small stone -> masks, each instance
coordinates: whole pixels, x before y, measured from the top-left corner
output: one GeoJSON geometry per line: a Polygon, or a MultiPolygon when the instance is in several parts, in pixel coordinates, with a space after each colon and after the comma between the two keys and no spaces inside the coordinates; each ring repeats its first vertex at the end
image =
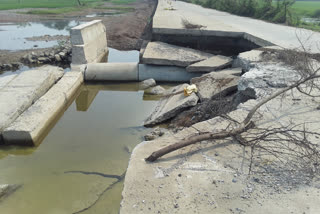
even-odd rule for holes
{"type": "Polygon", "coordinates": [[[233,183],[236,183],[237,181],[234,177],[232,180],[233,183]]]}
{"type": "Polygon", "coordinates": [[[159,86],[156,86],[150,89],[151,90],[146,90],[145,92],[146,94],[155,95],[161,95],[165,93],[163,92],[167,91],[162,87],[158,85],[159,86]]]}
{"type": "Polygon", "coordinates": [[[67,55],[63,52],[60,52],[59,55],[62,59],[63,58],[67,55]]]}
{"type": "Polygon", "coordinates": [[[58,63],[59,61],[60,63],[61,59],[60,55],[56,54],[55,57],[55,59],[58,63]]]}
{"type": "Polygon", "coordinates": [[[143,90],[151,87],[156,85],[156,81],[153,79],[149,79],[142,81],[140,84],[140,89],[143,90]]]}
{"type": "Polygon", "coordinates": [[[174,208],[179,208],[179,205],[178,204],[174,204],[174,208]]]}
{"type": "Polygon", "coordinates": [[[259,183],[260,182],[259,178],[255,178],[254,176],[253,181],[259,183]]]}

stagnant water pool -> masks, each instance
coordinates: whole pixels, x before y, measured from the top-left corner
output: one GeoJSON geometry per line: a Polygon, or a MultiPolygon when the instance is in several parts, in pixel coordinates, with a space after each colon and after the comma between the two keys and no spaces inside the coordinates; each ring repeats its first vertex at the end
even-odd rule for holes
{"type": "MultiPolygon", "coordinates": [[[[34,148],[0,147],[0,184],[17,184],[23,186],[0,203],[0,214],[36,214],[40,213],[53,214],[65,214],[76,213],[90,206],[90,208],[80,213],[118,213],[120,207],[121,195],[123,184],[123,175],[126,170],[131,151],[142,139],[143,135],[150,131],[142,127],[143,120],[150,114],[156,102],[151,99],[143,100],[143,91],[138,91],[138,83],[118,84],[84,85],[75,100],[62,116],[40,145],[34,148]]],[[[110,48],[108,62],[132,62],[138,60],[139,55],[137,51],[122,52],[110,48]]],[[[7,72],[1,75],[6,75],[13,72],[7,72]]]]}
{"type": "Polygon", "coordinates": [[[10,23],[5,23],[0,25],[0,40],[5,42],[0,42],[0,49],[13,51],[20,50],[28,49],[37,48],[45,48],[52,47],[59,44],[56,40],[52,41],[28,41],[27,38],[29,38],[47,35],[52,36],[62,35],[65,36],[69,36],[71,27],[72,28],[84,22],[73,20],[54,20],[50,21],[34,22],[10,23]]]}

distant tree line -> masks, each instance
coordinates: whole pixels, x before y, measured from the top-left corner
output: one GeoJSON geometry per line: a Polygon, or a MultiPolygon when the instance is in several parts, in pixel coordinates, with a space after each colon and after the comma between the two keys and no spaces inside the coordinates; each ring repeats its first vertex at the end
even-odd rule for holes
{"type": "MultiPolygon", "coordinates": [[[[293,14],[291,10],[291,6],[295,3],[295,0],[277,0],[275,5],[272,0],[190,0],[194,2],[193,3],[201,5],[204,7],[215,9],[228,12],[234,14],[242,16],[252,17],[269,21],[277,23],[284,23],[290,25],[298,25],[300,21],[298,17],[293,14]]],[[[191,1],[187,0],[185,1],[191,1]]]]}

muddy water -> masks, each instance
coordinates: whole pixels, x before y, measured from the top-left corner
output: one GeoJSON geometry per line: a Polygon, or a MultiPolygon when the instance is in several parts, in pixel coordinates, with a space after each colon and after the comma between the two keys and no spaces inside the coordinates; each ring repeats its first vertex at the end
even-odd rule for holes
{"type": "Polygon", "coordinates": [[[70,30],[73,27],[81,24],[81,22],[72,20],[73,21],[67,20],[53,20],[55,21],[31,22],[12,24],[13,23],[2,24],[0,27],[0,44],[0,49],[5,50],[9,50],[13,51],[20,50],[36,48],[44,48],[53,47],[54,45],[58,45],[58,41],[27,41],[26,38],[31,38],[31,37],[48,35],[52,36],[61,35],[69,36],[70,30]]]}
{"type": "MultiPolygon", "coordinates": [[[[147,130],[140,126],[155,105],[155,101],[143,101],[143,91],[137,91],[137,84],[121,84],[119,85],[96,85],[84,86],[81,93],[75,101],[68,109],[38,148],[28,148],[24,149],[13,147],[0,150],[0,184],[20,184],[24,186],[4,201],[0,202],[0,213],[12,214],[21,213],[27,214],[42,213],[72,213],[82,209],[93,203],[103,191],[118,180],[98,174],[122,175],[125,171],[128,163],[129,153],[140,140],[147,130]]],[[[106,191],[95,205],[85,213],[117,213],[120,205],[122,186],[121,182],[112,186],[110,190],[106,191]]]]}
{"type": "MultiPolygon", "coordinates": [[[[118,84],[86,85],[82,87],[76,99],[61,117],[38,148],[0,147],[0,184],[22,184],[21,188],[0,203],[0,214],[35,214],[39,213],[54,214],[70,214],[90,207],[85,213],[118,213],[120,205],[123,180],[119,177],[125,172],[131,152],[135,145],[141,142],[142,136],[149,131],[141,126],[144,120],[154,108],[156,101],[143,100],[143,91],[138,91],[138,83],[118,84]]],[[[138,60],[139,53],[137,51],[121,52],[110,48],[109,62],[133,62],[138,60]]]]}

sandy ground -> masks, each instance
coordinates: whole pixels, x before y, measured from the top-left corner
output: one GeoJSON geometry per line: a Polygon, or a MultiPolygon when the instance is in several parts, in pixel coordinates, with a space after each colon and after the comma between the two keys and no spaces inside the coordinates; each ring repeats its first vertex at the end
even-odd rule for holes
{"type": "MultiPolygon", "coordinates": [[[[45,15],[33,15],[23,14],[20,12],[26,12],[31,9],[10,10],[6,11],[0,11],[0,23],[34,22],[39,21],[59,19],[67,19],[85,21],[90,21],[96,19],[101,19],[105,25],[107,30],[108,46],[120,50],[139,50],[142,40],[143,39],[149,37],[150,28],[149,24],[157,2],[156,0],[137,0],[136,2],[128,5],[113,5],[107,2],[105,3],[104,7],[110,6],[115,7],[133,7],[135,12],[130,12],[117,15],[102,17],[97,17],[87,18],[86,15],[94,13],[104,12],[108,12],[108,10],[102,9],[94,9],[90,8],[82,11],[73,12],[65,14],[51,16],[45,15]]],[[[18,62],[22,56],[31,51],[32,50],[17,51],[13,52],[0,50],[0,64],[18,62]]],[[[43,49],[33,50],[34,52],[43,51],[43,49]]]]}

